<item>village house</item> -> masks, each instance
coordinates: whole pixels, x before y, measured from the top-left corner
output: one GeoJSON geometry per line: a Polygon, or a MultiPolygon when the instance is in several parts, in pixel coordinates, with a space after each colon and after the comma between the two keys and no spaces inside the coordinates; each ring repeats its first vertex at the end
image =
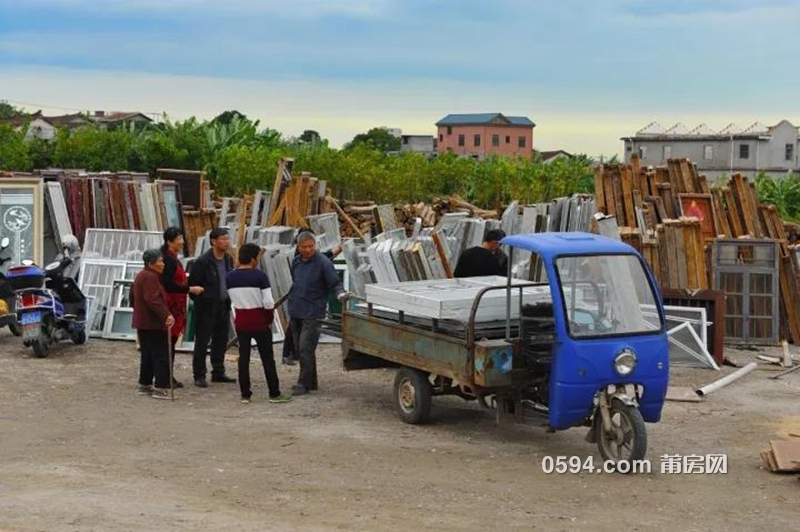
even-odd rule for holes
{"type": "Polygon", "coordinates": [[[436,148],[437,153],[450,152],[483,160],[489,155],[533,157],[533,131],[535,124],[529,118],[520,116],[506,116],[500,113],[482,113],[478,114],[449,114],[436,123],[438,134],[436,148]]]}
{"type": "Polygon", "coordinates": [[[779,177],[798,170],[798,128],[786,119],[772,126],[766,126],[758,122],[746,127],[730,124],[718,132],[703,124],[691,129],[679,123],[667,129],[654,121],[630,137],[623,137],[625,152],[625,163],[629,162],[632,154],[638,154],[642,165],[665,165],[668,159],[688,158],[696,164],[698,171],[712,181],[721,176],[739,173],[748,177],[754,177],[761,172],[773,177],[779,177]]]}
{"type": "Polygon", "coordinates": [[[94,124],[103,129],[112,129],[121,125],[134,123],[136,128],[151,123],[152,119],[143,113],[137,112],[120,112],[106,113],[102,111],[96,111],[92,114],[78,113],[54,116],[44,116],[41,110],[31,114],[23,114],[7,119],[0,119],[0,124],[7,124],[13,126],[16,131],[20,131],[27,125],[25,140],[41,139],[49,142],[54,139],[58,128],[64,128],[72,130],[85,125],[94,124]]]}

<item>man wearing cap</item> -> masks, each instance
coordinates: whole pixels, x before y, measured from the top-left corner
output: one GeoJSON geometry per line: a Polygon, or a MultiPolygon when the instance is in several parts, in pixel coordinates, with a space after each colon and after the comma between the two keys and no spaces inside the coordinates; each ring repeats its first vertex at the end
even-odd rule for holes
{"type": "Polygon", "coordinates": [[[486,233],[482,246],[478,246],[465,250],[459,258],[454,273],[454,277],[506,276],[508,259],[500,247],[500,240],[505,237],[505,233],[499,229],[493,229],[486,233]]]}
{"type": "Polygon", "coordinates": [[[318,389],[318,383],[316,363],[316,350],[320,334],[321,320],[326,316],[327,296],[332,290],[342,302],[347,296],[331,260],[316,250],[316,238],[311,232],[303,231],[297,237],[297,253],[292,262],[292,272],[293,284],[288,299],[288,311],[290,318],[290,327],[295,347],[299,356],[300,370],[297,384],[292,387],[292,395],[303,395],[309,391],[318,389]]]}

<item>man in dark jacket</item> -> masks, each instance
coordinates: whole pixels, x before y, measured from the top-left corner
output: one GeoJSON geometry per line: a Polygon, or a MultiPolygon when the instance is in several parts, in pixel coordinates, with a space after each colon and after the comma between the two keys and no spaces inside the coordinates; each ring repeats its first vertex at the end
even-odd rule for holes
{"type": "Polygon", "coordinates": [[[203,287],[203,292],[194,297],[195,339],[193,362],[194,384],[204,388],[208,386],[206,379],[206,359],[209,342],[211,342],[211,382],[235,383],[236,379],[227,377],[224,364],[224,357],[228,342],[230,325],[230,309],[231,303],[226,284],[226,276],[233,268],[233,260],[227,252],[231,245],[230,237],[227,228],[216,228],[210,232],[211,249],[195,260],[189,278],[189,285],[203,287]]]}
{"type": "MultiPolygon", "coordinates": [[[[290,325],[285,332],[285,338],[283,343],[282,362],[285,365],[295,365],[298,359],[297,350],[296,352],[290,325]]],[[[342,249],[341,243],[334,248],[321,253],[332,262],[336,256],[341,253],[342,249]]],[[[302,231],[315,234],[313,230],[309,229],[305,229],[302,231]]],[[[295,248],[295,257],[299,256],[299,249],[295,248]]],[[[295,246],[297,246],[297,240],[295,237],[295,246]]]]}
{"type": "Polygon", "coordinates": [[[149,395],[157,399],[169,399],[169,376],[168,329],[173,326],[175,321],[167,306],[165,293],[160,278],[164,265],[162,254],[159,250],[148,250],[143,254],[144,268],[137,275],[132,285],[130,295],[133,305],[133,327],[137,330],[141,354],[139,384],[139,394],[149,395]],[[155,388],[152,387],[155,377],[155,388]]]}
{"type": "Polygon", "coordinates": [[[507,275],[507,258],[505,254],[500,248],[500,240],[506,236],[502,230],[495,229],[487,232],[482,245],[465,250],[459,258],[454,273],[454,277],[474,277],[498,275],[503,276],[507,275]]]}
{"type": "Polygon", "coordinates": [[[293,285],[288,298],[288,311],[290,318],[290,328],[299,357],[300,367],[298,382],[292,389],[293,395],[301,395],[318,388],[316,361],[316,350],[320,335],[321,319],[325,318],[328,292],[335,291],[340,300],[344,300],[347,295],[340,281],[332,262],[316,250],[316,238],[311,232],[301,232],[297,239],[298,255],[294,257],[292,264],[293,285]]]}

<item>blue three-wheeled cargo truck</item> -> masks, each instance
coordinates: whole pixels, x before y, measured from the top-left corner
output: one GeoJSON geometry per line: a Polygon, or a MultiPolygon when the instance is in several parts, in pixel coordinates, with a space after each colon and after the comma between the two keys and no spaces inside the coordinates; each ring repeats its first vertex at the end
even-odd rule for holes
{"type": "MultiPolygon", "coordinates": [[[[495,410],[498,421],[511,420],[521,422],[543,416],[550,430],[562,430],[578,426],[590,427],[586,440],[597,444],[603,460],[638,460],[644,458],[648,444],[645,423],[659,422],[666,393],[669,373],[668,348],[662,300],[656,282],[641,256],[631,247],[619,241],[587,233],[544,233],[506,237],[502,242],[509,250],[509,271],[518,253],[530,254],[531,276],[536,282],[497,277],[494,282],[477,289],[461,319],[430,318],[408,309],[399,310],[371,302],[368,289],[366,303],[352,304],[342,315],[342,356],[347,370],[398,366],[393,392],[395,406],[401,418],[408,423],[423,423],[428,418],[433,395],[457,395],[495,410]],[[497,319],[498,298],[502,298],[503,314],[497,319]],[[490,315],[480,309],[491,304],[495,315],[490,315]]],[[[455,291],[467,280],[451,279],[455,291]]],[[[424,290],[426,281],[401,284],[418,285],[424,290]]]]}

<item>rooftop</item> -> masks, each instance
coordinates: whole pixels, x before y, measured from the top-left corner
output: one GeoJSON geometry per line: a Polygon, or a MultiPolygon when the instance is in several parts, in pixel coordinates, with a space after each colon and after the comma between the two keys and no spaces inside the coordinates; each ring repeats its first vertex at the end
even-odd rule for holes
{"type": "Polygon", "coordinates": [[[641,139],[655,140],[668,139],[682,140],[705,139],[716,139],[736,137],[743,138],[755,138],[771,135],[773,130],[784,123],[794,127],[789,121],[784,120],[772,126],[767,126],[757,121],[746,127],[732,123],[717,131],[713,130],[705,124],[701,124],[691,129],[682,123],[678,123],[666,129],[657,122],[652,122],[636,132],[632,137],[623,137],[622,140],[641,139]]]}
{"type": "Polygon", "coordinates": [[[473,125],[501,124],[517,126],[522,126],[535,127],[535,123],[528,118],[523,116],[506,116],[501,113],[478,113],[474,114],[449,114],[435,124],[438,126],[473,125]]]}

